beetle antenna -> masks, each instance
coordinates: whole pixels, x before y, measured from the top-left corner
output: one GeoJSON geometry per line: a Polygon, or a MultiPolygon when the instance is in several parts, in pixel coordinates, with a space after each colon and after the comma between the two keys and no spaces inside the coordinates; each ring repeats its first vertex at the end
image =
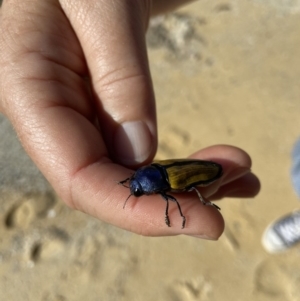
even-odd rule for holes
{"type": "Polygon", "coordinates": [[[132,195],[131,193],[127,198],[124,203],[123,208],[124,209],[128,200],[132,195]]]}

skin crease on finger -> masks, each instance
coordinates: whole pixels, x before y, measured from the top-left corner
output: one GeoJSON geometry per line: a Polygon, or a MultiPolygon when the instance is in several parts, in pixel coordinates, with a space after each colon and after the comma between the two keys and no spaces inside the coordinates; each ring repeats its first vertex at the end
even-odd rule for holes
{"type": "MultiPolygon", "coordinates": [[[[1,64],[4,68],[1,78],[1,86],[3,110],[12,122],[26,150],[61,197],[69,206],[125,229],[145,235],[174,235],[183,233],[195,235],[199,234],[215,239],[222,233],[224,225],[222,217],[218,211],[192,201],[197,197],[187,197],[182,206],[188,219],[187,228],[183,231],[174,225],[180,225],[180,217],[177,211],[171,211],[170,216],[174,227],[169,228],[164,224],[163,215],[165,203],[159,196],[147,197],[132,202],[123,210],[123,201],[128,195],[128,191],[116,185],[116,181],[126,178],[131,171],[110,162],[106,144],[99,130],[91,121],[90,114],[95,107],[89,107],[90,102],[83,84],[79,85],[86,73],[85,58],[76,35],[55,1],[22,1],[22,3],[8,0],[1,11],[2,17],[0,23],[10,27],[10,33],[1,35],[1,64]],[[14,3],[19,12],[17,20],[12,9],[14,3]],[[46,19],[52,13],[55,21],[46,19]],[[12,16],[12,20],[4,13],[8,11],[12,16]],[[57,31],[61,23],[63,31],[57,31]],[[9,26],[14,20],[14,27],[9,26]]],[[[199,158],[217,158],[221,156],[233,158],[230,166],[248,166],[247,155],[240,150],[227,146],[216,146],[195,155],[199,158]]],[[[7,30],[1,26],[2,31],[7,30]]]]}

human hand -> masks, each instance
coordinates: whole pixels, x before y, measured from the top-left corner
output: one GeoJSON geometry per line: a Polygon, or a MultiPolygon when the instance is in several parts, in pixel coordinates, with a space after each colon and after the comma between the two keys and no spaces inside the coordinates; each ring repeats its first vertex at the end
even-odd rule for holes
{"type": "MultiPolygon", "coordinates": [[[[157,144],[154,96],[148,64],[145,42],[145,31],[149,20],[151,1],[132,0],[57,1],[6,0],[1,8],[0,29],[1,102],[0,109],[11,121],[25,149],[52,185],[60,197],[70,206],[125,229],[146,235],[172,235],[183,233],[217,238],[223,232],[223,219],[217,210],[203,206],[190,195],[180,202],[188,219],[186,229],[182,230],[177,226],[176,214],[170,209],[170,218],[175,226],[170,228],[165,226],[162,216],[164,203],[155,195],[128,205],[123,211],[123,203],[128,194],[128,190],[116,185],[116,181],[124,179],[130,175],[130,171],[125,166],[133,168],[151,161],[156,151],[157,144]]],[[[240,186],[236,195],[254,196],[258,189],[258,182],[244,176],[238,179],[225,175],[231,170],[242,167],[249,168],[251,164],[248,156],[241,150],[226,146],[218,146],[198,152],[196,157],[203,159],[221,159],[229,163],[224,168],[224,178],[228,183],[221,187],[221,180],[209,187],[217,189],[212,194],[204,192],[205,197],[223,197],[233,187],[240,186]]]]}

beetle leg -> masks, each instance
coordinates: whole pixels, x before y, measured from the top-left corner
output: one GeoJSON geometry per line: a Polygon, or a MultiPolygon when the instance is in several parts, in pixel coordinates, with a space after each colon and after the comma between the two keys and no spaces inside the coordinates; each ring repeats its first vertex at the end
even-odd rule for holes
{"type": "Polygon", "coordinates": [[[170,199],[172,201],[176,202],[178,209],[180,213],[180,215],[182,218],[182,230],[185,227],[186,219],[182,212],[180,205],[176,198],[170,195],[165,194],[161,194],[163,198],[167,201],[166,213],[165,217],[166,223],[170,228],[170,225],[168,213],[168,205],[169,207],[168,200],[170,199]],[[168,224],[167,222],[168,220],[168,224]]]}
{"type": "Polygon", "coordinates": [[[199,198],[203,205],[207,205],[212,206],[218,209],[219,210],[221,210],[220,207],[219,207],[213,203],[209,201],[205,201],[201,194],[200,193],[195,187],[191,187],[191,189],[189,191],[195,190],[198,195],[199,198]]]}
{"type": "Polygon", "coordinates": [[[130,180],[130,178],[128,178],[124,180],[118,182],[118,185],[121,185],[127,188],[129,188],[129,187],[123,184],[130,180]]]}
{"type": "Polygon", "coordinates": [[[166,199],[166,203],[167,202],[166,206],[165,215],[165,223],[166,223],[169,228],[170,226],[170,220],[168,214],[169,205],[169,201],[167,197],[166,199]]]}
{"type": "Polygon", "coordinates": [[[168,213],[169,206],[169,202],[168,197],[166,194],[161,193],[161,195],[166,202],[167,202],[165,212],[165,222],[168,227],[170,227],[170,221],[168,213]]]}

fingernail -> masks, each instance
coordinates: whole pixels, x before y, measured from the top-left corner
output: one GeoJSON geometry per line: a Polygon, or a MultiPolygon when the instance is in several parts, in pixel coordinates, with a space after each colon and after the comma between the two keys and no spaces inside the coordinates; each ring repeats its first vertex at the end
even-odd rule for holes
{"type": "Polygon", "coordinates": [[[115,134],[114,141],[114,152],[119,162],[125,165],[133,165],[141,163],[147,159],[150,155],[152,151],[153,145],[153,141],[152,136],[148,127],[143,121],[134,121],[130,122],[125,122],[118,127],[115,134]]]}
{"type": "Polygon", "coordinates": [[[256,194],[255,192],[250,190],[240,189],[236,188],[238,189],[229,190],[231,191],[226,191],[226,197],[234,197],[245,198],[249,198],[255,196],[256,194]]]}
{"type": "Polygon", "coordinates": [[[251,172],[251,169],[246,167],[237,167],[231,171],[224,177],[222,181],[222,185],[227,184],[229,182],[231,182],[251,172]]]}
{"type": "Polygon", "coordinates": [[[189,235],[187,236],[191,236],[193,237],[207,240],[216,241],[218,240],[218,238],[212,237],[210,237],[204,234],[200,234],[202,235],[189,235]]]}

